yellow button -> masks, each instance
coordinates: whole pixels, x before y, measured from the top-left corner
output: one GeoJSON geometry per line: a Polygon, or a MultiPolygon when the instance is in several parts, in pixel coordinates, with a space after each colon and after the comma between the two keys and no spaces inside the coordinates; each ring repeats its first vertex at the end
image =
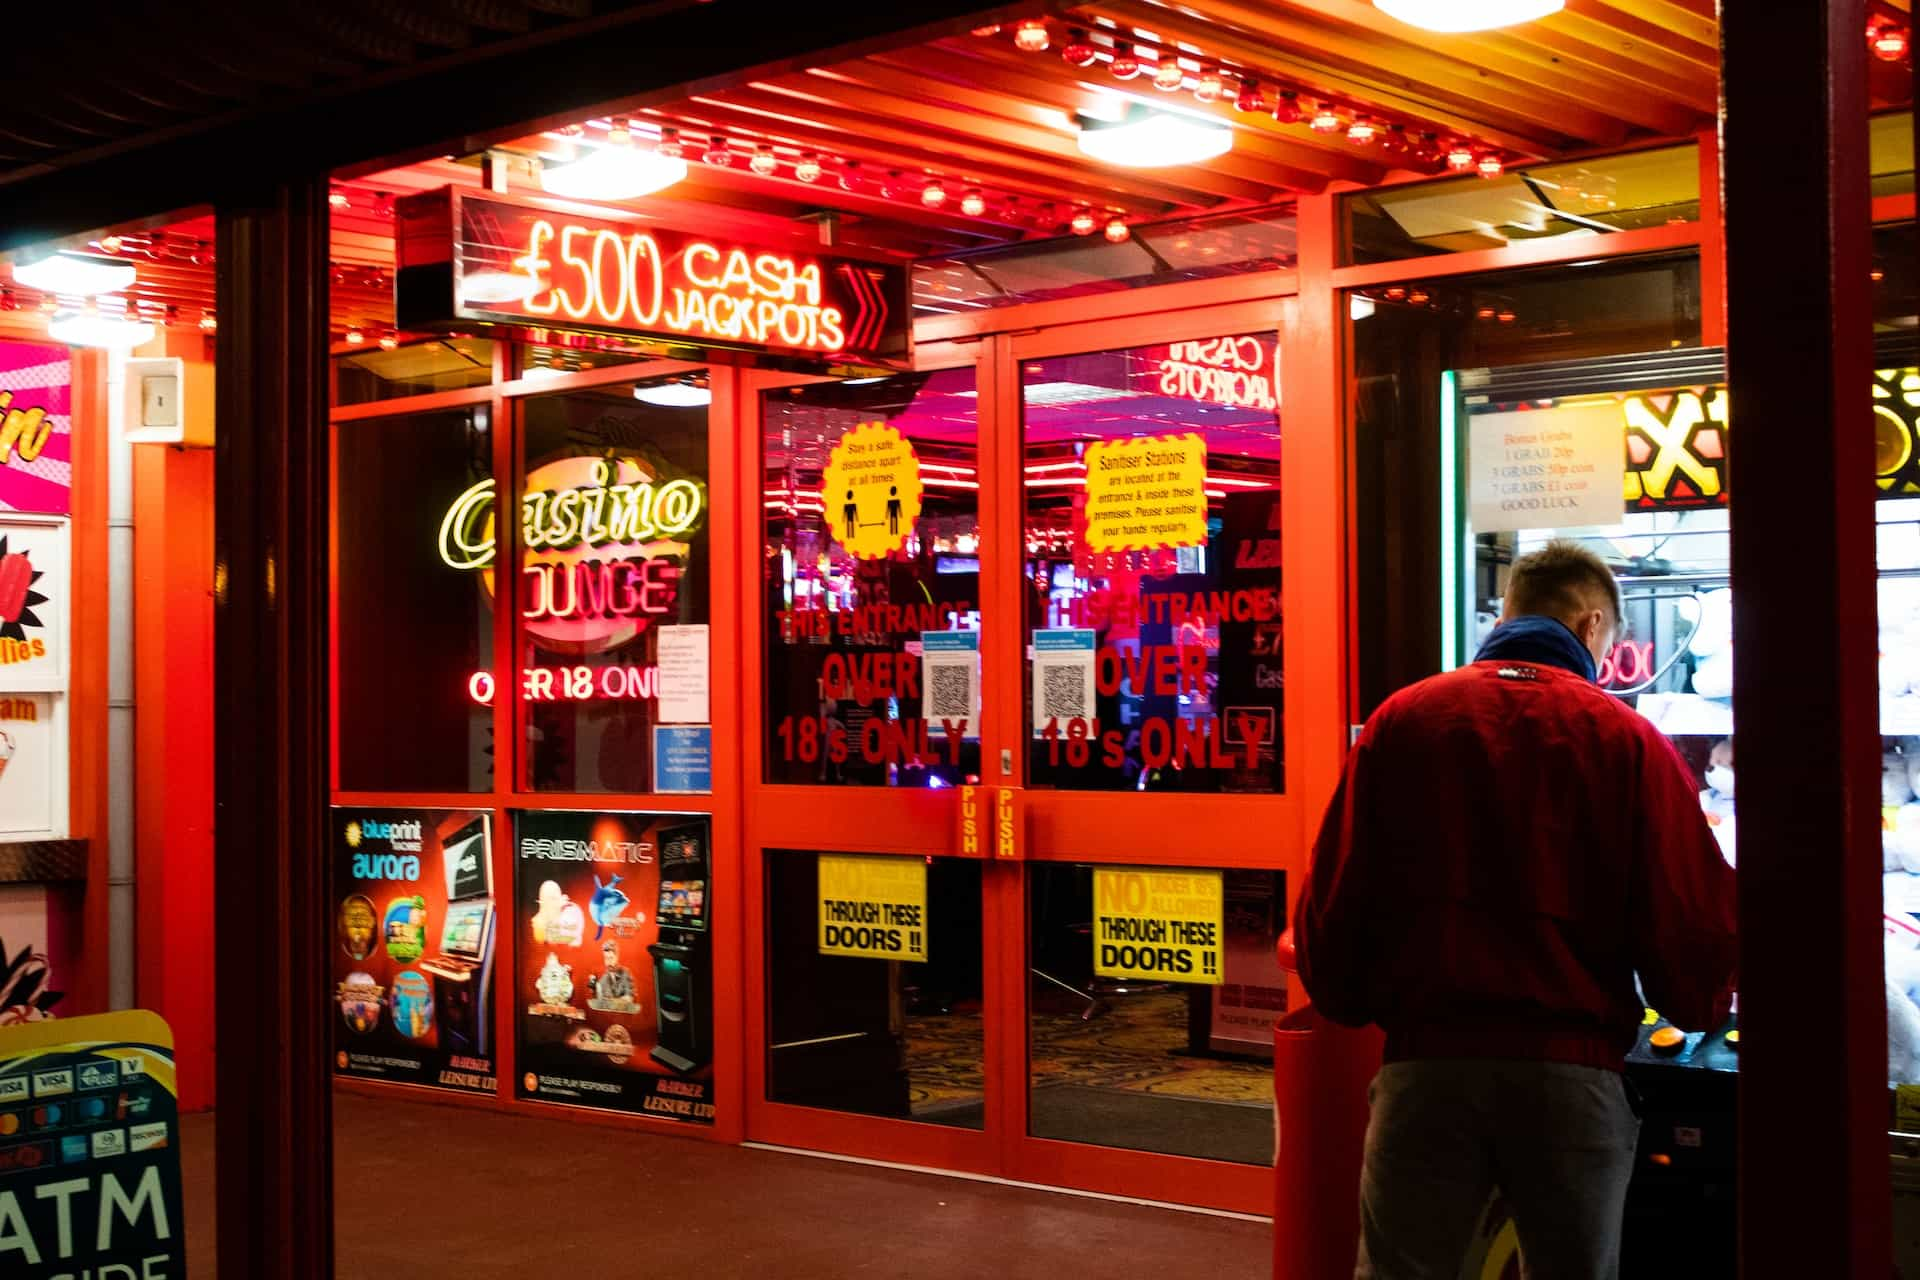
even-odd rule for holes
{"type": "Polygon", "coordinates": [[[1652,1026],[1657,1024],[1660,1020],[1660,1016],[1656,1011],[1651,1008],[1644,1008],[1642,1026],[1652,1026]]]}
{"type": "Polygon", "coordinates": [[[1685,1034],[1677,1028],[1670,1025],[1657,1028],[1649,1038],[1650,1045],[1657,1052],[1670,1054],[1678,1051],[1685,1044],[1685,1034]]]}
{"type": "Polygon", "coordinates": [[[1724,1037],[1725,1043],[1731,1048],[1737,1050],[1739,1045],[1740,1035],[1738,1029],[1736,1028],[1728,1031],[1724,1037]]]}

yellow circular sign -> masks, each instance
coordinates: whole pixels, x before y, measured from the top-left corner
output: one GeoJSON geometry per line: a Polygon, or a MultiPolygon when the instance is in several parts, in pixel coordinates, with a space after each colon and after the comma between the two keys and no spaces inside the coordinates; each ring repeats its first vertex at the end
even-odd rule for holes
{"type": "Polygon", "coordinates": [[[835,540],[859,559],[880,559],[901,548],[913,530],[922,506],[923,489],[918,459],[911,444],[892,425],[876,422],[860,424],[843,435],[832,451],[823,478],[821,491],[825,518],[835,540]]]}

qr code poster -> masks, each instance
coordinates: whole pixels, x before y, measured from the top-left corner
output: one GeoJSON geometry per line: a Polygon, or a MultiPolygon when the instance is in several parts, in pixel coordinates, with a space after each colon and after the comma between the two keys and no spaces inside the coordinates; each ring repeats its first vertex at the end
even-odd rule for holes
{"type": "Polygon", "coordinates": [[[1051,724],[1057,730],[1076,720],[1090,723],[1095,715],[1095,633],[1091,628],[1041,629],[1033,633],[1032,661],[1033,733],[1042,737],[1051,724]]]}
{"type": "Polygon", "coordinates": [[[975,631],[949,630],[921,633],[922,684],[924,717],[930,726],[955,725],[964,740],[979,739],[980,684],[979,633],[975,631]]]}

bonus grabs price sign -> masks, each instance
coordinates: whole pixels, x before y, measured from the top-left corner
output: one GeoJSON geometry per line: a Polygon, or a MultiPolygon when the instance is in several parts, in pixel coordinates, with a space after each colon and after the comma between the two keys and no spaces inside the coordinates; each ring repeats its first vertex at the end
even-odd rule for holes
{"type": "Polygon", "coordinates": [[[926,913],[926,864],[923,858],[824,854],[818,858],[819,920],[819,952],[823,954],[924,962],[928,959],[928,935],[926,913]]]}
{"type": "Polygon", "coordinates": [[[1118,867],[1095,867],[1094,970],[1097,976],[1220,985],[1222,981],[1221,965],[1224,906],[1223,876],[1220,871],[1118,867]]]}

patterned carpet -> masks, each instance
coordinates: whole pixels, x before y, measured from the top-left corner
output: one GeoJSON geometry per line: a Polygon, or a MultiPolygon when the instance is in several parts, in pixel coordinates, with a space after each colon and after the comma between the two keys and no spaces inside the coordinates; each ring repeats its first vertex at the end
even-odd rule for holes
{"type": "MultiPolygon", "coordinates": [[[[1272,1069],[1267,1063],[1230,1061],[1189,1055],[1186,995],[1176,990],[1108,1000],[1093,1018],[1082,1021],[1077,1008],[1037,1008],[1031,1025],[1033,1087],[1072,1085],[1240,1105],[1269,1106],[1272,1098],[1272,1069]]],[[[913,1115],[932,1119],[943,1111],[980,1104],[984,1090],[981,1016],[977,1009],[908,1018],[907,1047],[913,1115]]]]}

